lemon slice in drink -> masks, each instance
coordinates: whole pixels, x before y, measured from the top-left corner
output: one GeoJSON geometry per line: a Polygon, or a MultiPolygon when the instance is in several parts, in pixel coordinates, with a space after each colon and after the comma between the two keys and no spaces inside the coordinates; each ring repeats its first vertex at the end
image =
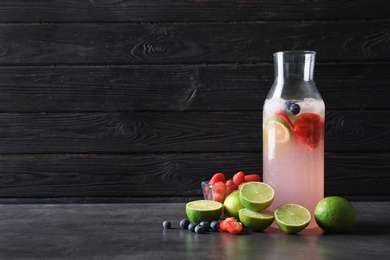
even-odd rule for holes
{"type": "Polygon", "coordinates": [[[187,203],[186,206],[186,213],[189,220],[193,223],[199,223],[203,221],[206,221],[210,223],[214,220],[218,220],[221,216],[222,212],[222,208],[223,206],[220,202],[208,200],[195,200],[197,201],[192,201],[187,203]]]}
{"type": "Polygon", "coordinates": [[[240,199],[243,206],[248,209],[254,211],[258,212],[263,210],[267,208],[272,204],[274,197],[275,192],[273,188],[267,184],[262,182],[247,182],[242,185],[240,189],[240,199]]]}
{"type": "Polygon", "coordinates": [[[261,231],[265,229],[271,225],[274,220],[274,213],[270,211],[266,210],[264,210],[260,212],[255,212],[245,208],[239,211],[239,217],[240,221],[244,226],[249,228],[254,231],[261,231]]]}
{"type": "Polygon", "coordinates": [[[285,143],[289,141],[291,137],[291,130],[287,122],[285,122],[282,118],[274,116],[272,116],[266,120],[265,127],[265,133],[267,133],[268,138],[272,138],[274,140],[278,143],[285,143]]]}
{"type": "Polygon", "coordinates": [[[275,216],[275,221],[279,227],[281,229],[287,233],[294,234],[292,233],[297,233],[305,229],[309,224],[311,220],[311,216],[309,211],[304,207],[297,204],[285,204],[278,207],[274,212],[275,216]]]}

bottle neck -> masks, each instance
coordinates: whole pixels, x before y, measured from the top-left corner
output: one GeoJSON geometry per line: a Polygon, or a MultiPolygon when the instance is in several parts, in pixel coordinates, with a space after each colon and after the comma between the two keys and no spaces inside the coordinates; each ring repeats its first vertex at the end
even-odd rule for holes
{"type": "Polygon", "coordinates": [[[267,97],[268,98],[283,98],[287,100],[302,100],[306,98],[311,98],[322,99],[317,89],[313,78],[315,62],[315,51],[285,51],[274,53],[274,57],[275,77],[273,85],[267,97]]]}
{"type": "Polygon", "coordinates": [[[311,51],[287,51],[285,52],[278,52],[274,54],[275,79],[280,83],[287,81],[312,81],[313,79],[315,60],[315,52],[311,51]]]}

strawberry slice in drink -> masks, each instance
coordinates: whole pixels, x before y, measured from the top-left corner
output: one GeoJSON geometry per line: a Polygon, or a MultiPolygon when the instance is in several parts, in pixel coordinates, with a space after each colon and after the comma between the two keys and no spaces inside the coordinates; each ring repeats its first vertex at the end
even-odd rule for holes
{"type": "Polygon", "coordinates": [[[300,115],[299,115],[297,120],[294,125],[294,134],[296,138],[297,142],[310,148],[311,149],[315,149],[319,144],[323,129],[323,122],[318,114],[310,113],[305,113],[300,115]]]}

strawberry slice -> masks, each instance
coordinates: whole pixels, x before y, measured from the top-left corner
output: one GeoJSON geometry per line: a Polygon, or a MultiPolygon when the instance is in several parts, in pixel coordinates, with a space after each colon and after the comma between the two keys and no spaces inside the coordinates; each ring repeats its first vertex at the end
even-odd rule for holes
{"type": "Polygon", "coordinates": [[[238,234],[242,232],[243,228],[242,223],[234,219],[232,220],[234,221],[228,221],[225,223],[226,229],[229,233],[234,234],[238,234]]]}
{"type": "Polygon", "coordinates": [[[300,115],[299,115],[297,120],[294,125],[294,133],[298,142],[299,143],[308,147],[311,149],[315,149],[318,145],[323,131],[323,122],[318,114],[310,113],[305,113],[300,115]]]}
{"type": "Polygon", "coordinates": [[[228,232],[226,231],[228,231],[227,228],[227,223],[230,222],[235,221],[236,220],[232,217],[228,217],[230,218],[227,218],[221,221],[219,225],[220,231],[228,232]]]}

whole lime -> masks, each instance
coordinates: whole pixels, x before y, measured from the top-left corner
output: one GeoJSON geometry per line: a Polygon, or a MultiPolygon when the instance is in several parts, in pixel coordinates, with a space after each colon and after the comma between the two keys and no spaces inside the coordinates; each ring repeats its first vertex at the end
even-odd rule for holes
{"type": "Polygon", "coordinates": [[[347,200],[341,197],[337,196],[329,196],[319,201],[314,211],[315,219],[319,227],[326,231],[331,233],[335,233],[342,232],[348,229],[353,223],[355,219],[355,210],[351,203],[347,200]]]}
{"type": "Polygon", "coordinates": [[[233,192],[227,196],[224,202],[224,213],[228,216],[236,218],[238,221],[239,219],[239,210],[243,208],[244,208],[240,200],[240,195],[239,191],[235,191],[233,192]]]}

